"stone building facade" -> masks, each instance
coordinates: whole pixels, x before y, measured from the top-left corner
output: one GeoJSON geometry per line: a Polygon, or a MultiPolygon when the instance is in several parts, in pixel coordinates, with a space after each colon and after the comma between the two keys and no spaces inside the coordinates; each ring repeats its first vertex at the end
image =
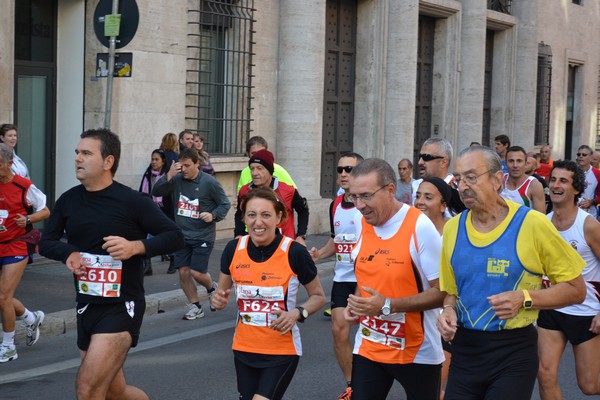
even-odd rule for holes
{"type": "MultiPolygon", "coordinates": [[[[507,134],[514,143],[533,150],[546,143],[553,145],[553,158],[572,158],[578,144],[596,145],[600,123],[600,54],[597,43],[600,32],[600,3],[588,0],[301,0],[120,0],[138,6],[139,22],[134,38],[117,52],[132,54],[131,77],[114,78],[110,128],[121,135],[124,153],[116,179],[137,189],[150,154],[165,133],[191,129],[204,134],[220,182],[234,201],[239,172],[246,164],[243,142],[253,134],[266,137],[278,163],[286,166],[312,209],[309,233],[328,231],[327,208],[335,187],[335,161],[342,151],[354,150],[368,157],[381,157],[394,165],[402,158],[414,159],[423,141],[431,136],[446,137],[458,151],[475,141],[490,145],[497,134],[507,134]]],[[[30,165],[33,180],[54,199],[77,182],[73,173],[73,150],[82,130],[105,124],[107,79],[99,75],[99,54],[108,52],[95,35],[93,19],[100,0],[0,0],[0,87],[0,122],[15,122],[19,127],[18,153],[30,165]]],[[[232,218],[221,224],[220,238],[231,235],[232,218]]]]}

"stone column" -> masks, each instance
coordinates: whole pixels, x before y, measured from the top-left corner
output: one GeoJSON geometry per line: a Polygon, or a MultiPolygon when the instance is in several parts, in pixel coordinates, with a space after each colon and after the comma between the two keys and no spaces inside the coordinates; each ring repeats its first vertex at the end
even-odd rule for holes
{"type": "Polygon", "coordinates": [[[321,154],[324,84],[325,36],[325,18],[326,0],[280,0],[279,64],[278,73],[277,114],[277,139],[276,146],[272,146],[276,156],[276,161],[284,166],[291,174],[303,196],[313,199],[319,198],[321,154]]]}
{"type": "Polygon", "coordinates": [[[480,140],[482,132],[484,88],[486,32],[486,18],[487,2],[483,0],[461,0],[462,6],[462,17],[460,71],[459,100],[457,143],[453,144],[458,149],[466,148],[472,140],[480,140]]]}

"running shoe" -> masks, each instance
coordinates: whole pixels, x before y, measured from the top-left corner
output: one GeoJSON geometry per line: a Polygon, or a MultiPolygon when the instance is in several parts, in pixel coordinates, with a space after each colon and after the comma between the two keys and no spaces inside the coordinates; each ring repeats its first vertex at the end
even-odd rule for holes
{"type": "Polygon", "coordinates": [[[213,291],[212,289],[212,291],[208,293],[208,297],[210,310],[212,312],[216,311],[216,308],[213,307],[211,301],[212,295],[215,293],[218,288],[218,286],[217,282],[213,281],[212,284],[213,291]]]}
{"type": "Polygon", "coordinates": [[[324,316],[331,317],[331,308],[327,308],[329,309],[325,309],[323,313],[324,316]]]}
{"type": "Polygon", "coordinates": [[[15,346],[7,346],[3,344],[0,347],[0,363],[4,363],[9,361],[16,360],[18,357],[15,346]]]}
{"type": "Polygon", "coordinates": [[[336,398],[339,400],[351,400],[352,390],[350,387],[347,387],[345,391],[336,398]]]}
{"type": "Polygon", "coordinates": [[[200,308],[194,304],[189,304],[188,307],[188,311],[184,314],[183,319],[186,320],[192,320],[204,317],[204,313],[202,308],[200,306],[200,308]]]}
{"type": "Polygon", "coordinates": [[[35,344],[38,340],[40,335],[40,330],[39,328],[42,324],[44,320],[45,316],[44,311],[34,311],[35,319],[32,325],[26,325],[26,345],[31,346],[35,344]]]}

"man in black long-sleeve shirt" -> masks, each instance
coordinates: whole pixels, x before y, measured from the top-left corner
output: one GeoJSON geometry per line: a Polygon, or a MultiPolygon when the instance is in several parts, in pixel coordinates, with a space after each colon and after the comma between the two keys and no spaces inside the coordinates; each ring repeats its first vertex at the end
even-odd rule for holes
{"type": "Polygon", "coordinates": [[[183,247],[183,236],[178,227],[159,210],[149,198],[113,180],[120,158],[120,142],[118,136],[108,130],[101,129],[85,131],[75,151],[76,177],[82,184],[72,188],[58,199],[39,245],[40,254],[64,262],[69,270],[73,272],[77,296],[77,312],[78,344],[82,360],[76,383],[77,399],[95,398],[148,399],[147,395],[140,389],[126,384],[122,368],[130,347],[136,347],[145,308],[142,259],[160,254],[167,254],[183,247]],[[67,237],[67,243],[61,241],[64,231],[67,237]],[[146,239],[148,233],[154,236],[150,239],[146,239]]]}

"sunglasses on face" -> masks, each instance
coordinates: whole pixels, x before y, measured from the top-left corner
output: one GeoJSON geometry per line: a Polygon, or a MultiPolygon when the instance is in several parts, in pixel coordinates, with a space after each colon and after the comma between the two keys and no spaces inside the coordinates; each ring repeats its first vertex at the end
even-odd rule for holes
{"type": "Polygon", "coordinates": [[[589,156],[589,154],[583,153],[577,153],[577,155],[576,153],[577,157],[584,157],[589,156]]]}
{"type": "Polygon", "coordinates": [[[421,153],[420,155],[419,153],[419,158],[426,162],[431,161],[437,159],[443,159],[444,157],[445,156],[434,155],[426,153],[425,154],[421,153]]]}
{"type": "Polygon", "coordinates": [[[337,169],[337,173],[340,174],[344,171],[347,173],[350,173],[352,171],[353,167],[354,166],[338,166],[337,169]]]}

